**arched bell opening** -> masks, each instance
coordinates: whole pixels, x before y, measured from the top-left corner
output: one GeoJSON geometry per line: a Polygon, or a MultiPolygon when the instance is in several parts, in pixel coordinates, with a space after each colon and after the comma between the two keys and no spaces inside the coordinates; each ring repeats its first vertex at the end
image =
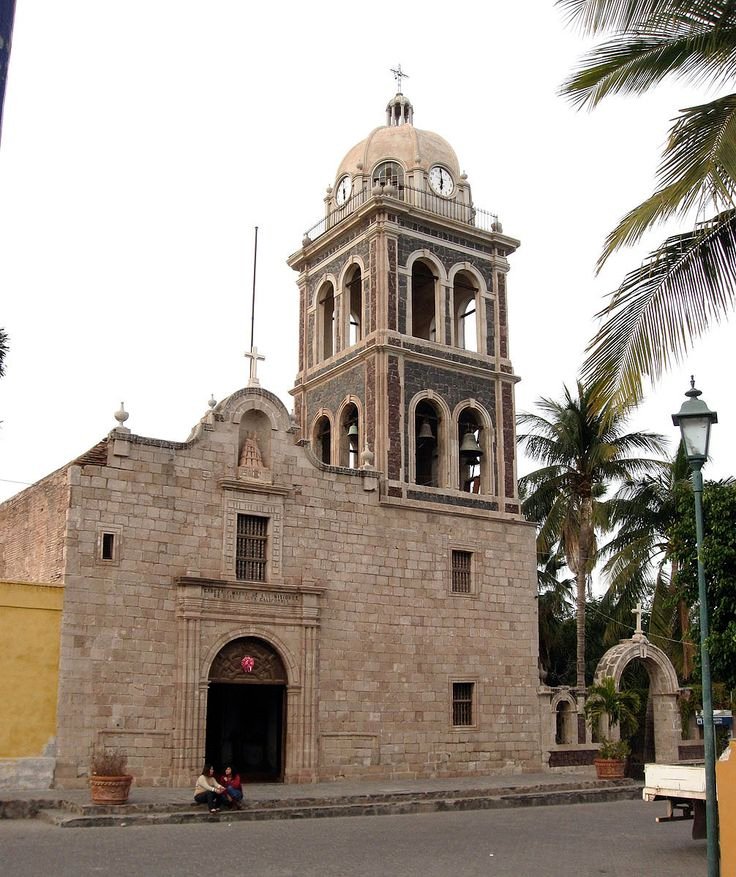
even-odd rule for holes
{"type": "Polygon", "coordinates": [[[442,446],[443,441],[440,412],[434,404],[427,400],[422,400],[417,405],[415,411],[415,482],[419,485],[436,487],[441,486],[441,458],[444,450],[442,446]]]}
{"type": "Polygon", "coordinates": [[[471,493],[482,493],[483,479],[487,463],[482,421],[478,413],[472,409],[468,408],[462,411],[458,419],[458,458],[459,462],[458,485],[461,491],[471,493]]]}
{"type": "Polygon", "coordinates": [[[411,334],[415,337],[432,341],[436,340],[437,279],[430,265],[418,259],[412,267],[411,280],[411,334]]]}
{"type": "Polygon", "coordinates": [[[340,458],[339,465],[355,469],[359,468],[360,432],[359,423],[359,414],[357,406],[353,403],[349,403],[343,407],[340,419],[340,458]]]}
{"type": "Polygon", "coordinates": [[[278,782],[283,780],[287,721],[286,712],[287,671],[279,653],[268,643],[256,637],[242,637],[226,644],[213,661],[209,672],[206,717],[206,761],[220,770],[229,765],[247,781],[278,782]]]}
{"type": "Polygon", "coordinates": [[[345,335],[348,346],[352,346],[360,342],[363,338],[363,309],[362,276],[360,266],[356,265],[348,273],[345,283],[345,292],[343,298],[347,300],[346,310],[348,323],[345,335]]]}
{"type": "Polygon", "coordinates": [[[472,352],[478,352],[479,348],[478,339],[478,316],[480,296],[477,282],[469,272],[461,271],[455,277],[453,284],[453,315],[455,330],[455,340],[456,346],[472,352]]]}
{"type": "Polygon", "coordinates": [[[332,426],[329,416],[323,415],[317,419],[314,426],[312,439],[314,452],[318,460],[326,465],[330,465],[332,461],[332,426]]]}
{"type": "Polygon", "coordinates": [[[325,360],[333,356],[335,349],[335,295],[334,288],[331,282],[327,282],[320,289],[317,300],[318,317],[317,322],[317,355],[319,361],[325,360]]]}

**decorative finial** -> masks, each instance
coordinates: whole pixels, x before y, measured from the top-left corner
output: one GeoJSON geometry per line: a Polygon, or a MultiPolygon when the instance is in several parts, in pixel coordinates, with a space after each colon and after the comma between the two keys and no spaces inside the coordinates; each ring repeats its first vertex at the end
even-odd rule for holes
{"type": "Polygon", "coordinates": [[[397,93],[402,95],[402,78],[409,78],[409,75],[402,72],[400,63],[396,68],[390,68],[397,82],[397,93]]]}
{"type": "Polygon", "coordinates": [[[119,410],[115,412],[114,416],[118,423],[118,427],[124,427],[125,423],[129,417],[129,413],[125,410],[123,401],[121,402],[119,410]]]}
{"type": "Polygon", "coordinates": [[[690,389],[684,394],[688,397],[693,398],[697,398],[702,395],[702,391],[695,388],[695,384],[694,375],[691,375],[690,382],[690,389]]]}
{"type": "Polygon", "coordinates": [[[208,401],[208,405],[210,409],[214,409],[217,403],[215,399],[213,394],[211,394],[211,398],[208,401]]]}

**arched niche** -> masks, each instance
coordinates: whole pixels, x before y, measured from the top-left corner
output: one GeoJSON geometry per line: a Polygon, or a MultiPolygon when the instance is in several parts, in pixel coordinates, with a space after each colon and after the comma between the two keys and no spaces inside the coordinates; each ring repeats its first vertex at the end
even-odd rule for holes
{"type": "MultiPolygon", "coordinates": [[[[655,760],[659,763],[668,763],[679,760],[678,746],[681,739],[681,723],[677,700],[679,689],[676,671],[668,657],[661,649],[649,642],[644,634],[634,634],[633,638],[621,642],[607,651],[600,660],[595,673],[594,684],[601,684],[605,678],[612,677],[618,691],[625,669],[634,661],[640,662],[646,669],[650,682],[650,696],[653,700],[654,722],[655,760]]],[[[610,730],[610,736],[616,738],[621,730],[617,727],[610,730]]]]}
{"type": "Polygon", "coordinates": [[[238,431],[238,466],[239,474],[259,478],[272,467],[272,456],[271,439],[272,427],[271,420],[265,412],[255,408],[251,408],[244,411],[240,419],[238,431]]]}

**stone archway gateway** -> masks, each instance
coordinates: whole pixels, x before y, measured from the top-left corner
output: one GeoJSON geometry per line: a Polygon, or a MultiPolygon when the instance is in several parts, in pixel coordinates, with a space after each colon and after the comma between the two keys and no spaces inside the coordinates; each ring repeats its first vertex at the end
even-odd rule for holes
{"type": "MultiPolygon", "coordinates": [[[[607,677],[613,677],[617,689],[619,689],[622,676],[627,666],[634,661],[642,662],[650,678],[650,696],[653,701],[655,752],[655,759],[659,764],[678,761],[678,743],[681,739],[681,723],[677,701],[679,686],[675,669],[667,656],[661,649],[649,642],[643,633],[637,632],[629,639],[621,641],[603,655],[596,670],[594,683],[599,684],[607,677]]],[[[612,731],[612,737],[619,732],[617,728],[612,731]]]]}
{"type": "Polygon", "coordinates": [[[287,672],[281,657],[271,645],[256,637],[241,637],[226,644],[213,660],[209,673],[206,724],[206,760],[220,767],[231,765],[248,781],[283,781],[284,772],[286,729],[287,725],[286,706],[287,672]],[[245,656],[253,658],[253,668],[249,673],[241,666],[245,656]]]}

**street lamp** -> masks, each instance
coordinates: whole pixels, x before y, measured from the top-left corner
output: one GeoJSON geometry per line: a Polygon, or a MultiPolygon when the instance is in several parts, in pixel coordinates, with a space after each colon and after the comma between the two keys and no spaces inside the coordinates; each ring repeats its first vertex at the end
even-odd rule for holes
{"type": "Polygon", "coordinates": [[[691,388],[686,392],[687,400],[683,403],[679,412],[672,415],[673,423],[680,428],[685,451],[692,473],[692,480],[695,506],[697,555],[698,590],[700,609],[700,628],[704,745],[706,788],[706,814],[708,877],[719,877],[718,825],[715,762],[715,741],[709,656],[706,643],[709,630],[705,578],[702,557],[703,529],[702,494],[703,488],[702,467],[707,458],[711,425],[717,422],[717,413],[709,410],[705,402],[700,399],[701,391],[694,388],[694,377],[691,377],[691,388]]]}

